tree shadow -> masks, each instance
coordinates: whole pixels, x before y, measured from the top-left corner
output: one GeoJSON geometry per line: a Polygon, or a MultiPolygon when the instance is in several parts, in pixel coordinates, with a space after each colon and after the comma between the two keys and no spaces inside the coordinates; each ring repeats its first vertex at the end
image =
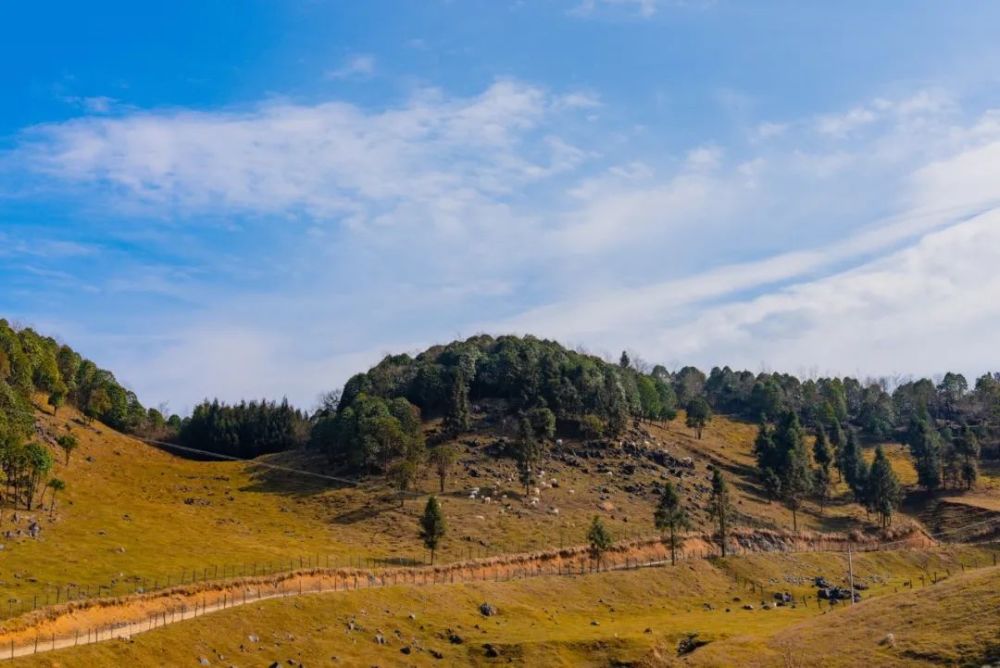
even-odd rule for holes
{"type": "Polygon", "coordinates": [[[271,494],[300,498],[314,496],[328,491],[361,488],[364,483],[357,481],[345,470],[331,469],[324,457],[315,453],[299,451],[291,451],[274,455],[268,455],[247,462],[246,469],[252,479],[251,483],[240,488],[240,491],[271,494]]]}

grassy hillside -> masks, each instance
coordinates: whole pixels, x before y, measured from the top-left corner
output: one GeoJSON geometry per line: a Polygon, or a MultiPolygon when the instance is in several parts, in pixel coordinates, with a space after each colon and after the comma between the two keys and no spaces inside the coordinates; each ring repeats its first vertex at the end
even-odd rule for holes
{"type": "Polygon", "coordinates": [[[751,643],[736,639],[709,646],[697,655],[694,665],[718,665],[732,662],[747,666],[794,665],[894,666],[913,665],[988,665],[1000,659],[1000,568],[993,567],[960,574],[934,586],[896,593],[829,615],[795,624],[775,634],[764,643],[751,643]]]}
{"type": "MultiPolygon", "coordinates": [[[[577,577],[547,577],[504,583],[484,582],[461,585],[437,585],[335,593],[269,601],[183,622],[121,641],[64,650],[16,661],[25,665],[56,666],[125,665],[196,665],[202,656],[213,665],[265,665],[292,660],[307,665],[475,665],[514,660],[525,665],[604,665],[627,661],[663,664],[676,662],[676,643],[690,632],[711,643],[688,657],[697,665],[734,665],[760,653],[763,665],[781,665],[784,629],[821,629],[847,616],[844,604],[831,612],[828,604],[817,605],[810,579],[819,574],[839,583],[847,577],[844,555],[807,554],[799,555],[760,555],[708,562],[697,560],[672,567],[577,577]],[[775,590],[811,597],[798,605],[763,610],[761,598],[771,602],[775,590]],[[483,618],[478,607],[484,600],[497,607],[499,615],[483,618]],[[766,592],[750,592],[745,583],[748,578],[761,583],[766,592]],[[490,660],[486,645],[491,645],[500,657],[490,660]],[[453,634],[462,639],[460,645],[448,641],[453,634]],[[376,633],[386,638],[386,644],[376,643],[376,633]]],[[[859,554],[854,561],[856,581],[870,585],[865,595],[876,600],[856,607],[878,606],[880,596],[893,601],[892,609],[903,610],[910,598],[943,588],[944,583],[912,594],[903,584],[926,572],[960,573],[962,563],[988,563],[986,551],[968,548],[956,550],[859,554]]],[[[983,581],[996,583],[997,569],[991,569],[983,581]]],[[[857,665],[833,656],[831,665],[857,665]]],[[[870,616],[887,616],[886,605],[870,616]]],[[[831,637],[849,638],[846,630],[831,637]]]]}
{"type": "MultiPolygon", "coordinates": [[[[72,408],[64,408],[55,418],[47,411],[38,411],[38,427],[49,437],[71,430],[81,442],[68,467],[59,456],[54,474],[68,482],[51,519],[47,511],[19,512],[16,525],[8,511],[3,527],[14,534],[5,540],[0,576],[0,594],[7,603],[3,614],[82,590],[118,593],[211,575],[280,564],[297,566],[301,558],[344,564],[360,558],[421,562],[426,557],[415,530],[424,499],[409,499],[401,507],[394,493],[377,478],[360,486],[335,488],[325,481],[236,462],[198,462],[176,457],[96,423],[88,426],[72,408]],[[23,533],[31,517],[41,520],[42,532],[37,541],[23,533]]],[[[526,503],[512,461],[487,454],[496,437],[484,432],[462,436],[463,457],[442,499],[450,530],[438,555],[445,561],[505,552],[517,552],[582,543],[589,519],[600,514],[616,537],[653,534],[651,515],[658,485],[666,478],[680,483],[694,509],[695,526],[703,529],[711,524],[705,510],[709,463],[721,466],[732,479],[736,506],[743,525],[788,528],[791,516],[782,505],[766,501],[753,478],[752,425],[717,417],[698,441],[681,420],[648,426],[625,437],[625,446],[589,453],[582,443],[567,441],[545,462],[545,480],[537,507],[526,503]],[[666,452],[672,459],[663,467],[649,459],[649,450],[666,452]],[[691,457],[691,469],[670,464],[691,457]],[[477,499],[468,498],[473,486],[481,489],[477,499]]],[[[864,526],[864,511],[841,493],[823,512],[811,502],[800,515],[801,528],[844,531],[864,526]]],[[[261,460],[306,468],[323,466],[313,455],[286,452],[261,460]]],[[[437,491],[437,481],[427,471],[417,486],[421,493],[437,491]]],[[[892,460],[904,477],[909,461],[897,454],[892,460]]],[[[995,498],[986,490],[983,503],[995,498]]]]}

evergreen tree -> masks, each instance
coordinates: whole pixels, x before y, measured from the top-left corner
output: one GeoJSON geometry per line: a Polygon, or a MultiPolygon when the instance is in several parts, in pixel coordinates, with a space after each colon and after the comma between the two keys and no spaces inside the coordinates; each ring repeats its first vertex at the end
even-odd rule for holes
{"type": "Polygon", "coordinates": [[[606,425],[606,432],[613,437],[617,437],[623,434],[627,428],[629,411],[623,388],[616,373],[610,368],[605,371],[605,386],[604,391],[608,417],[606,425]]]}
{"type": "Polygon", "coordinates": [[[828,470],[833,460],[833,453],[831,449],[829,440],[825,429],[820,425],[817,429],[816,437],[813,447],[813,458],[817,466],[828,470]]]}
{"type": "Polygon", "coordinates": [[[444,422],[445,431],[454,435],[468,431],[471,424],[471,414],[469,400],[469,383],[462,368],[458,368],[454,371],[448,412],[444,422]]]}
{"type": "Polygon", "coordinates": [[[940,488],[942,480],[942,466],[941,457],[942,445],[940,436],[925,414],[913,418],[908,429],[906,439],[915,462],[918,478],[918,484],[932,494],[940,488]]]}
{"type": "Polygon", "coordinates": [[[612,547],[613,543],[611,536],[598,516],[594,516],[587,534],[590,554],[591,558],[596,562],[598,569],[600,568],[603,555],[612,547]]]}
{"type": "Polygon", "coordinates": [[[845,443],[838,452],[838,467],[842,475],[843,479],[856,494],[863,488],[864,468],[864,461],[862,457],[860,444],[854,431],[848,430],[845,443]]]}
{"type": "Polygon", "coordinates": [[[778,474],[781,480],[781,497],[792,513],[793,521],[793,530],[797,531],[797,513],[804,499],[812,491],[813,477],[810,468],[803,430],[796,414],[790,410],[783,417],[774,437],[775,446],[778,452],[779,464],[778,474]]]}
{"type": "Polygon", "coordinates": [[[700,396],[696,396],[688,402],[686,410],[686,425],[690,428],[695,429],[697,434],[697,438],[701,440],[703,428],[711,421],[712,416],[712,412],[710,407],[706,400],[700,396]]]}
{"type": "Polygon", "coordinates": [[[875,449],[875,456],[867,477],[865,498],[869,509],[878,515],[882,528],[888,527],[891,522],[892,514],[899,505],[902,495],[899,482],[880,444],[875,449]]]}
{"type": "Polygon", "coordinates": [[[727,539],[730,520],[733,510],[728,485],[720,469],[713,465],[712,470],[711,493],[709,504],[709,514],[717,522],[719,533],[722,557],[727,556],[727,539]]]}
{"type": "Polygon", "coordinates": [[[831,425],[830,439],[833,450],[834,462],[838,470],[838,481],[844,481],[844,476],[843,471],[840,466],[842,461],[841,457],[841,453],[847,443],[846,435],[839,420],[834,419],[831,425]]]}
{"type": "Polygon", "coordinates": [[[830,467],[833,460],[833,453],[825,429],[819,424],[813,447],[813,458],[818,466],[813,473],[813,487],[820,505],[821,513],[825,509],[825,505],[829,497],[829,488],[831,480],[830,467]]]}
{"type": "Polygon", "coordinates": [[[428,500],[423,514],[420,520],[420,531],[419,536],[430,551],[431,555],[431,563],[433,564],[436,550],[446,532],[445,519],[440,504],[435,496],[431,496],[428,500]]]}
{"type": "Polygon", "coordinates": [[[657,507],[654,513],[654,522],[657,529],[662,532],[669,531],[669,536],[672,565],[676,563],[676,531],[689,528],[690,524],[686,511],[675,489],[671,483],[667,482],[664,487],[657,507]]]}
{"type": "Polygon", "coordinates": [[[754,452],[761,481],[770,500],[775,500],[781,498],[781,490],[782,486],[779,470],[781,464],[779,451],[775,443],[773,429],[767,422],[765,416],[762,414],[754,444],[754,452]]]}
{"type": "Polygon", "coordinates": [[[542,454],[541,447],[538,441],[535,437],[533,429],[528,418],[524,415],[519,422],[519,433],[515,448],[515,457],[520,481],[524,487],[526,497],[529,490],[537,481],[536,477],[542,454]]]}
{"type": "Polygon", "coordinates": [[[977,461],[980,455],[980,447],[978,438],[974,430],[969,425],[964,425],[956,442],[956,449],[963,459],[960,471],[960,477],[966,489],[971,489],[975,484],[978,478],[978,470],[977,461]]]}

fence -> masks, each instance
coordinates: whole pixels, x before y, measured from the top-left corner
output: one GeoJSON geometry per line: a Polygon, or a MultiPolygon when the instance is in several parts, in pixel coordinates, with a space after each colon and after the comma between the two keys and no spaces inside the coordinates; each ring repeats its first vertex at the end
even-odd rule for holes
{"type": "MultiPolygon", "coordinates": [[[[283,575],[305,569],[341,569],[345,568],[374,569],[395,566],[416,566],[428,563],[428,552],[418,553],[350,554],[323,555],[319,554],[301,555],[293,558],[251,561],[232,564],[204,564],[173,573],[152,575],[131,574],[106,583],[44,583],[39,591],[18,597],[9,596],[5,602],[0,599],[0,620],[12,619],[54,605],[73,602],[82,602],[147,593],[173,587],[203,583],[222,582],[236,578],[283,575]]],[[[531,546],[519,546],[502,541],[490,546],[464,545],[453,562],[469,561],[531,551],[531,546]]],[[[626,531],[618,535],[621,541],[649,541],[659,539],[626,531]]]]}
{"type": "MultiPolygon", "coordinates": [[[[653,545],[649,541],[617,546],[600,560],[590,559],[585,548],[572,548],[568,557],[564,551],[531,557],[520,563],[486,560],[429,567],[392,567],[379,570],[322,568],[281,573],[269,581],[231,582],[227,588],[178,594],[164,593],[157,609],[121,622],[79,628],[71,634],[36,635],[20,644],[13,640],[0,654],[4,658],[10,659],[47,651],[131,636],[178,622],[249,603],[292,596],[380,588],[402,585],[417,586],[477,582],[502,582],[544,576],[577,576],[593,573],[632,570],[670,565],[669,551],[659,539],[655,539],[664,552],[652,558],[633,557],[620,550],[653,545]],[[170,601],[171,596],[183,596],[187,602],[170,601]]],[[[819,543],[806,549],[753,549],[738,545],[726,552],[729,557],[766,553],[846,552],[849,546],[853,551],[867,552],[885,549],[883,545],[826,545],[819,543]]],[[[682,551],[677,554],[677,562],[720,557],[721,553],[716,549],[682,551]]],[[[764,583],[734,575],[737,585],[764,594],[764,583]]],[[[977,558],[974,567],[991,565],[985,557],[981,562],[977,558]]],[[[998,564],[995,550],[992,555],[992,566],[998,564]]],[[[925,582],[937,581],[937,572],[925,582]]]]}

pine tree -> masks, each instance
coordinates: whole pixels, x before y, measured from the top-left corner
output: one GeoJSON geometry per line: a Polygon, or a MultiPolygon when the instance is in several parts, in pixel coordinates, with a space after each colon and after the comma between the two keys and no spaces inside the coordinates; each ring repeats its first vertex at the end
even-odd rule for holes
{"type": "Polygon", "coordinates": [[[841,453],[847,442],[846,435],[839,420],[834,419],[831,426],[831,432],[830,437],[833,448],[834,461],[838,470],[838,481],[844,481],[844,476],[843,471],[840,467],[841,463],[841,453]]]}
{"type": "Polygon", "coordinates": [[[941,437],[931,423],[926,415],[918,415],[912,419],[907,432],[906,439],[915,462],[918,478],[918,484],[932,494],[941,487],[942,477],[942,465],[941,461],[942,449],[941,437]]]}
{"type": "Polygon", "coordinates": [[[781,497],[792,512],[793,522],[793,530],[797,531],[797,513],[804,499],[812,491],[813,477],[810,468],[803,430],[796,414],[790,411],[784,415],[774,438],[775,446],[778,452],[779,464],[778,474],[781,481],[781,497]]]}
{"type": "Polygon", "coordinates": [[[435,496],[431,496],[427,502],[423,515],[420,520],[420,531],[419,536],[423,541],[425,546],[430,550],[431,556],[431,563],[433,564],[436,550],[446,532],[445,519],[440,504],[435,496]]]}
{"type": "Polygon", "coordinates": [[[519,434],[515,449],[515,457],[520,481],[525,489],[525,496],[529,490],[536,482],[537,469],[541,459],[541,447],[535,436],[530,421],[525,415],[519,420],[519,434]]]}
{"type": "Polygon", "coordinates": [[[875,456],[867,478],[865,496],[867,507],[879,516],[881,527],[886,528],[891,522],[892,514],[899,505],[902,495],[899,482],[880,444],[875,451],[875,456]]]}
{"type": "Polygon", "coordinates": [[[825,505],[829,497],[829,488],[831,480],[830,467],[833,460],[833,453],[825,429],[819,425],[813,447],[813,458],[817,465],[813,473],[813,487],[820,504],[821,512],[825,509],[825,505]]]}
{"type": "Polygon", "coordinates": [[[861,454],[861,448],[854,430],[848,430],[845,443],[838,452],[838,467],[845,481],[856,493],[863,487],[864,469],[864,461],[861,454]]]}
{"type": "Polygon", "coordinates": [[[712,466],[712,475],[711,494],[709,504],[709,512],[711,516],[718,524],[722,557],[727,556],[727,541],[730,518],[733,510],[728,485],[720,469],[712,466]]]}
{"type": "Polygon", "coordinates": [[[613,543],[612,539],[601,520],[598,516],[594,516],[587,535],[591,559],[592,558],[596,563],[599,570],[603,554],[612,547],[613,543]]]}
{"type": "Polygon", "coordinates": [[[962,482],[967,489],[971,489],[975,484],[978,478],[978,470],[977,461],[980,455],[980,447],[978,439],[972,428],[967,425],[964,425],[956,442],[956,449],[963,459],[961,466],[960,475],[962,482]]]}
{"type": "Polygon", "coordinates": [[[452,435],[456,435],[468,431],[471,424],[471,414],[469,402],[469,384],[464,372],[459,368],[454,371],[453,376],[451,392],[449,399],[448,410],[444,423],[445,430],[452,435]]]}
{"type": "Polygon", "coordinates": [[[657,529],[661,531],[669,531],[669,537],[671,553],[671,561],[672,565],[676,563],[676,531],[690,528],[690,522],[685,509],[672,484],[668,481],[665,485],[658,504],[654,514],[654,522],[657,529]]]}

